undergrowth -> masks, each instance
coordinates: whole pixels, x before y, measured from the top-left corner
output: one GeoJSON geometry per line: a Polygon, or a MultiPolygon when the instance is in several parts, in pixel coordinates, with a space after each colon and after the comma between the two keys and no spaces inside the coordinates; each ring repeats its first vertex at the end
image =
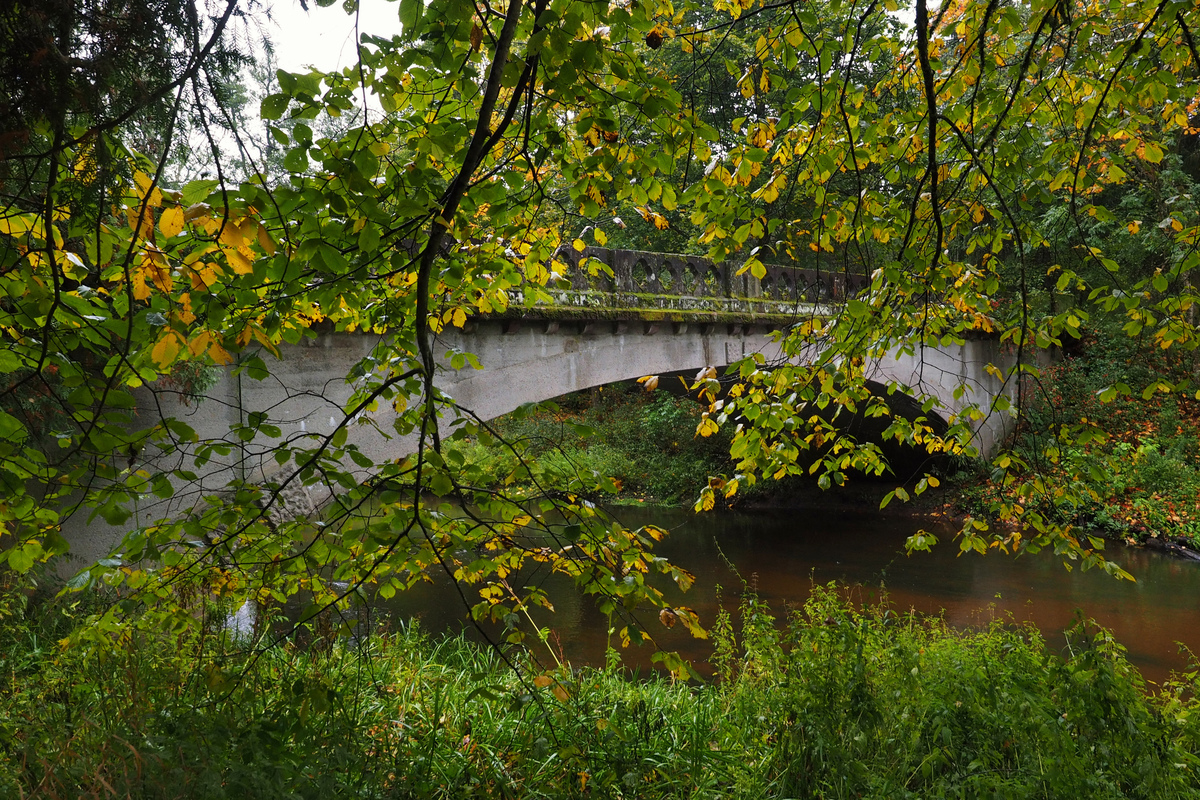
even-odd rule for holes
{"type": "Polygon", "coordinates": [[[625,500],[691,504],[712,475],[730,471],[728,435],[697,438],[696,429],[702,409],[696,402],[661,391],[648,393],[635,385],[615,385],[567,396],[557,402],[519,410],[490,423],[504,442],[475,440],[465,443],[448,443],[467,462],[481,467],[496,484],[539,480],[545,489],[589,495],[614,494],[625,500]],[[529,463],[530,469],[522,467],[521,458],[529,463]]]}
{"type": "Polygon", "coordinates": [[[1044,370],[1039,382],[1027,388],[1012,466],[992,472],[982,471],[964,478],[962,509],[981,514],[996,499],[1018,502],[1057,522],[1075,525],[1084,532],[1137,541],[1162,538],[1200,549],[1200,402],[1189,392],[1164,390],[1189,380],[1194,367],[1190,354],[1163,351],[1130,339],[1119,331],[1098,327],[1084,332],[1082,340],[1061,361],[1044,370]],[[1092,430],[1082,444],[1064,445],[1060,433],[1092,430]],[[1037,481],[1041,490],[1029,492],[1030,481],[1037,481]],[[1158,387],[1161,391],[1141,392],[1144,386],[1158,387]]]}
{"type": "Polygon", "coordinates": [[[1200,796],[1200,716],[1196,671],[1179,677],[1152,696],[1111,636],[1080,623],[1070,634],[1064,658],[1031,628],[994,624],[982,631],[957,632],[938,619],[898,614],[885,607],[858,609],[830,586],[781,621],[749,592],[735,614],[723,613],[713,625],[716,679],[702,686],[626,674],[620,667],[542,670],[513,652],[515,671],[490,650],[408,627],[351,638],[319,638],[261,649],[232,642],[218,631],[173,636],[143,633],[92,648],[59,644],[85,621],[84,609],[61,601],[26,602],[23,594],[6,591],[0,639],[0,797],[255,798],[861,798],[998,797],[1187,798],[1200,796]]]}

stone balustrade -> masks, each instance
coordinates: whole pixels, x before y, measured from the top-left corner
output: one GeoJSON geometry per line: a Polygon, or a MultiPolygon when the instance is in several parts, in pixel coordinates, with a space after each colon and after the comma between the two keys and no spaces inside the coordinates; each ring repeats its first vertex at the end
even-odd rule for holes
{"type": "Polygon", "coordinates": [[[760,280],[747,272],[739,275],[740,264],[713,261],[701,256],[656,253],[591,247],[579,252],[568,246],[560,249],[556,259],[568,266],[567,274],[547,291],[552,301],[537,305],[577,310],[699,312],[745,315],[793,315],[800,311],[819,312],[867,286],[866,277],[824,269],[813,269],[767,264],[766,273],[760,280]]]}

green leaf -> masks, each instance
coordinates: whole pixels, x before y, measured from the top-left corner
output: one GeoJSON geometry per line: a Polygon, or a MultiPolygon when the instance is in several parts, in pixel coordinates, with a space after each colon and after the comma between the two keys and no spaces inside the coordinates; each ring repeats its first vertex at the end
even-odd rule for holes
{"type": "Polygon", "coordinates": [[[0,410],[0,441],[6,440],[19,442],[24,440],[27,434],[25,429],[21,422],[6,412],[0,410]]]}
{"type": "MultiPolygon", "coordinates": [[[[260,113],[263,119],[268,120],[276,120],[280,119],[289,106],[291,99],[288,95],[279,93],[269,95],[262,100],[260,106],[260,113]]],[[[272,134],[276,130],[272,125],[272,134]]],[[[286,136],[284,136],[284,142],[280,143],[286,143],[286,136]]]]}
{"type": "Polygon", "coordinates": [[[20,547],[15,547],[8,552],[8,562],[11,568],[17,573],[22,574],[26,572],[33,566],[35,559],[28,545],[33,543],[28,543],[24,546],[20,547]]]}
{"type": "Polygon", "coordinates": [[[420,25],[424,9],[424,0],[400,0],[399,7],[399,19],[404,29],[404,38],[410,41],[418,37],[420,30],[420,25]]]}
{"type": "Polygon", "coordinates": [[[865,303],[857,299],[850,299],[847,304],[847,310],[850,316],[855,319],[863,319],[870,315],[870,307],[865,303]]]}
{"type": "Polygon", "coordinates": [[[369,254],[375,253],[378,250],[380,242],[380,235],[379,228],[372,222],[368,221],[364,225],[359,235],[358,242],[358,247],[361,252],[369,254]]]}
{"type": "MultiPolygon", "coordinates": [[[[181,204],[185,206],[190,206],[208,199],[212,192],[220,185],[218,181],[207,179],[198,180],[192,181],[185,185],[181,191],[181,204]]],[[[107,260],[105,259],[93,259],[96,260],[107,260]]]]}
{"type": "Polygon", "coordinates": [[[331,445],[336,448],[341,448],[346,442],[348,435],[348,430],[344,425],[335,431],[331,438],[331,445]]]}
{"type": "Polygon", "coordinates": [[[283,164],[284,168],[293,173],[300,173],[307,169],[308,165],[307,149],[303,147],[297,147],[288,151],[283,160],[283,164]]]}
{"type": "Polygon", "coordinates": [[[435,495],[441,497],[447,496],[452,492],[453,488],[452,482],[444,472],[438,471],[430,475],[429,487],[431,492],[435,495]]]}

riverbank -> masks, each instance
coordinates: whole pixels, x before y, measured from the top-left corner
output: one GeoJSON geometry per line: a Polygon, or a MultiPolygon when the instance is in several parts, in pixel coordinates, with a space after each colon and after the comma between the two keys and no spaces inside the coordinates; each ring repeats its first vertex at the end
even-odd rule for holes
{"type": "Polygon", "coordinates": [[[1079,533],[1146,546],[1188,557],[1200,550],[1200,397],[1195,392],[1196,364],[1192,353],[1127,336],[1113,320],[1080,328],[1078,340],[1027,389],[1010,463],[997,470],[981,464],[966,464],[953,478],[958,487],[958,509],[977,515],[1004,503],[1017,503],[1055,523],[1072,525],[1079,533]]]}
{"type": "Polygon", "coordinates": [[[720,434],[706,438],[694,435],[702,410],[694,401],[662,390],[648,393],[635,384],[604,387],[569,395],[535,409],[522,409],[488,423],[506,444],[477,439],[447,444],[464,462],[480,466],[495,486],[537,483],[545,489],[581,495],[603,502],[634,505],[690,506],[710,476],[732,472],[728,435],[720,434]]]}
{"type": "Polygon", "coordinates": [[[848,605],[834,589],[821,589],[798,611],[781,621],[752,595],[713,624],[715,680],[701,685],[632,676],[619,669],[574,669],[536,664],[520,651],[498,652],[407,628],[383,628],[353,640],[316,635],[264,649],[237,647],[210,626],[167,636],[151,626],[103,646],[57,645],[87,623],[78,610],[60,603],[10,604],[0,634],[0,793],[5,796],[236,797],[608,798],[993,796],[1194,798],[1200,796],[1200,718],[1194,675],[1149,694],[1117,642],[1100,630],[1077,628],[1065,661],[1032,630],[994,624],[981,632],[957,633],[940,620],[848,605]]]}

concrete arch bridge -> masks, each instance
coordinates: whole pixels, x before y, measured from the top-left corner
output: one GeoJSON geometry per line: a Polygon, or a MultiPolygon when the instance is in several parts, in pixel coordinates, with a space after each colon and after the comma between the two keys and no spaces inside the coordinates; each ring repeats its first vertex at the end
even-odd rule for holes
{"type": "MultiPolygon", "coordinates": [[[[769,334],[805,317],[827,315],[849,294],[860,289],[866,281],[823,270],[770,265],[762,279],[736,274],[737,266],[692,256],[592,248],[560,255],[577,267],[579,258],[599,259],[611,269],[595,272],[573,268],[571,286],[550,291],[551,302],[527,308],[516,302],[506,314],[469,320],[464,329],[445,329],[435,342],[445,369],[437,378],[439,389],[486,421],[528,403],[647,375],[723,367],[757,351],[772,361],[781,355],[769,334]],[[483,369],[451,369],[449,355],[474,353],[483,369]]],[[[174,515],[204,494],[218,491],[234,478],[254,479],[275,470],[272,448],[279,438],[238,442],[229,431],[257,412],[284,436],[332,433],[352,392],[345,379],[352,367],[370,352],[377,338],[365,334],[328,333],[281,348],[282,358],[270,364],[271,376],[260,382],[228,370],[200,402],[178,403],[168,394],[147,395],[146,417],[175,416],[188,424],[202,440],[231,442],[235,455],[213,458],[197,481],[173,499],[144,510],[144,518],[174,515]]],[[[868,378],[881,384],[892,382],[934,395],[950,415],[972,402],[985,408],[1006,387],[988,366],[1010,366],[997,338],[982,338],[868,364],[868,378]]],[[[370,426],[350,426],[347,440],[377,463],[410,453],[413,439],[384,439],[370,426]]],[[[1012,418],[994,413],[976,427],[979,449],[989,453],[1006,434],[1012,418]]],[[[390,429],[392,410],[385,405],[375,415],[382,428],[390,429]]],[[[176,454],[177,464],[154,466],[191,468],[188,454],[176,454]]]]}
{"type": "MultiPolygon", "coordinates": [[[[758,351],[771,361],[781,355],[770,334],[805,317],[827,315],[847,294],[862,288],[866,281],[820,270],[770,265],[763,280],[736,274],[736,265],[716,263],[702,257],[590,248],[581,253],[567,252],[573,266],[583,257],[601,260],[612,272],[572,269],[572,286],[550,291],[551,302],[528,308],[515,302],[506,314],[469,320],[463,329],[445,329],[435,340],[444,370],[436,381],[442,391],[486,421],[525,404],[641,376],[726,366],[758,351]],[[474,353],[483,369],[451,369],[451,354],[474,353]]],[[[264,412],[283,434],[331,432],[351,391],[344,379],[353,365],[368,354],[376,339],[364,334],[328,333],[282,349],[282,359],[271,366],[272,376],[261,383],[229,374],[210,393],[212,401],[179,413],[202,438],[220,438],[252,412],[264,412]]],[[[1005,387],[988,365],[1008,366],[997,339],[982,337],[957,345],[926,349],[919,354],[880,360],[868,366],[868,378],[880,384],[896,383],[936,396],[947,414],[956,414],[971,402],[986,408],[1005,387]]],[[[349,439],[375,461],[404,456],[402,440],[383,441],[369,434],[356,441],[353,429],[349,439]]],[[[1009,420],[995,413],[976,427],[980,449],[988,453],[1005,435],[1009,420]]],[[[379,411],[380,422],[387,426],[389,411],[379,411]]]]}

